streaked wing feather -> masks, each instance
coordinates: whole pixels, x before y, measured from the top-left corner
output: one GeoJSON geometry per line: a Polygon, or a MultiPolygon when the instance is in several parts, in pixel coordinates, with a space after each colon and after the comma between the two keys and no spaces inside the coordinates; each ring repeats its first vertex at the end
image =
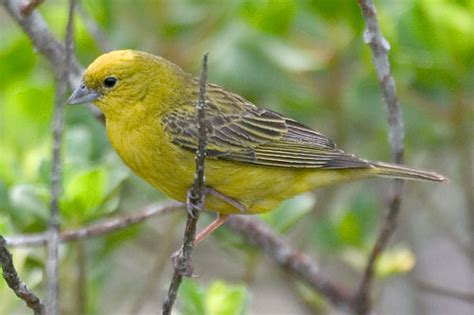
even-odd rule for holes
{"type": "MultiPolygon", "coordinates": [[[[257,107],[239,96],[228,92],[216,85],[209,84],[207,89],[206,112],[205,124],[207,129],[207,156],[214,158],[258,165],[291,168],[322,168],[326,169],[365,168],[371,167],[370,163],[337,149],[335,144],[325,136],[291,119],[286,118],[275,112],[257,107]]],[[[197,126],[194,103],[176,108],[171,112],[163,116],[162,122],[173,143],[186,149],[195,152],[197,145],[197,126]]]]}

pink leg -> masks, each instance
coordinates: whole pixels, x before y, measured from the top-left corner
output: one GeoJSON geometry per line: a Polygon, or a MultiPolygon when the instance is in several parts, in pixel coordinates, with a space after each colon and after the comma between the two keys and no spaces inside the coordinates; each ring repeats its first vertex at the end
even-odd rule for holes
{"type": "Polygon", "coordinates": [[[229,215],[223,214],[218,214],[218,217],[211,223],[198,234],[195,238],[193,244],[195,246],[197,245],[202,241],[210,234],[227,221],[229,217],[229,215]]]}

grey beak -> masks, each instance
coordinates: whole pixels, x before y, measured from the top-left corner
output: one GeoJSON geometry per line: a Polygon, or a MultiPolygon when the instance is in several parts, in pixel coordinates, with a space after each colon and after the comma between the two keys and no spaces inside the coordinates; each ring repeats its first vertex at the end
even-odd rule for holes
{"type": "Polygon", "coordinates": [[[67,103],[73,105],[77,104],[81,104],[91,102],[99,98],[100,94],[96,91],[92,89],[87,88],[85,84],[82,81],[81,83],[73,92],[69,98],[68,97],[67,103]]]}

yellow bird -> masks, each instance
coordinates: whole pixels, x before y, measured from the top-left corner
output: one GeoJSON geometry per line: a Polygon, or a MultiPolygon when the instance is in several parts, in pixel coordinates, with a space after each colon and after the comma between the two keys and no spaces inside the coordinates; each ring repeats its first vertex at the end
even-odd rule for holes
{"type": "MultiPolygon", "coordinates": [[[[318,187],[372,177],[381,177],[435,181],[446,181],[444,177],[435,173],[387,163],[368,161],[342,151],[326,136],[276,112],[256,106],[242,97],[214,84],[207,84],[206,91],[205,124],[207,128],[207,154],[205,168],[206,199],[205,208],[218,212],[221,216],[195,239],[200,240],[226,220],[228,214],[256,214],[271,210],[283,200],[318,187]]],[[[68,103],[73,104],[92,102],[105,114],[107,133],[111,144],[121,158],[136,174],[173,199],[184,202],[194,179],[194,156],[197,146],[197,124],[195,103],[198,95],[198,80],[168,60],[148,53],[131,50],[118,50],[101,55],[86,69],[82,82],[69,98],[68,103]]]]}

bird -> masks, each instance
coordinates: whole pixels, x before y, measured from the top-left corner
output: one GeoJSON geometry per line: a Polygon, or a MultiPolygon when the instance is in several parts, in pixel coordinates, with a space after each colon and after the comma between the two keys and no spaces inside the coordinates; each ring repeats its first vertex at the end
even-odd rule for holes
{"type": "MultiPolygon", "coordinates": [[[[281,201],[317,188],[367,178],[379,177],[440,182],[446,181],[445,177],[434,172],[421,170],[396,164],[367,160],[345,152],[337,147],[327,136],[277,112],[257,106],[236,93],[231,92],[216,84],[207,83],[205,98],[206,157],[205,162],[205,209],[219,213],[217,219],[196,236],[195,243],[199,242],[225,222],[231,214],[257,214],[269,211],[276,207],[281,201]]],[[[187,194],[194,180],[195,156],[198,140],[198,126],[196,106],[198,95],[198,79],[167,59],[145,52],[134,50],[116,50],[98,56],[85,70],[80,84],[73,92],[67,102],[71,104],[93,103],[105,116],[106,131],[111,145],[126,165],[136,174],[157,189],[171,198],[186,203],[187,194]]]]}

